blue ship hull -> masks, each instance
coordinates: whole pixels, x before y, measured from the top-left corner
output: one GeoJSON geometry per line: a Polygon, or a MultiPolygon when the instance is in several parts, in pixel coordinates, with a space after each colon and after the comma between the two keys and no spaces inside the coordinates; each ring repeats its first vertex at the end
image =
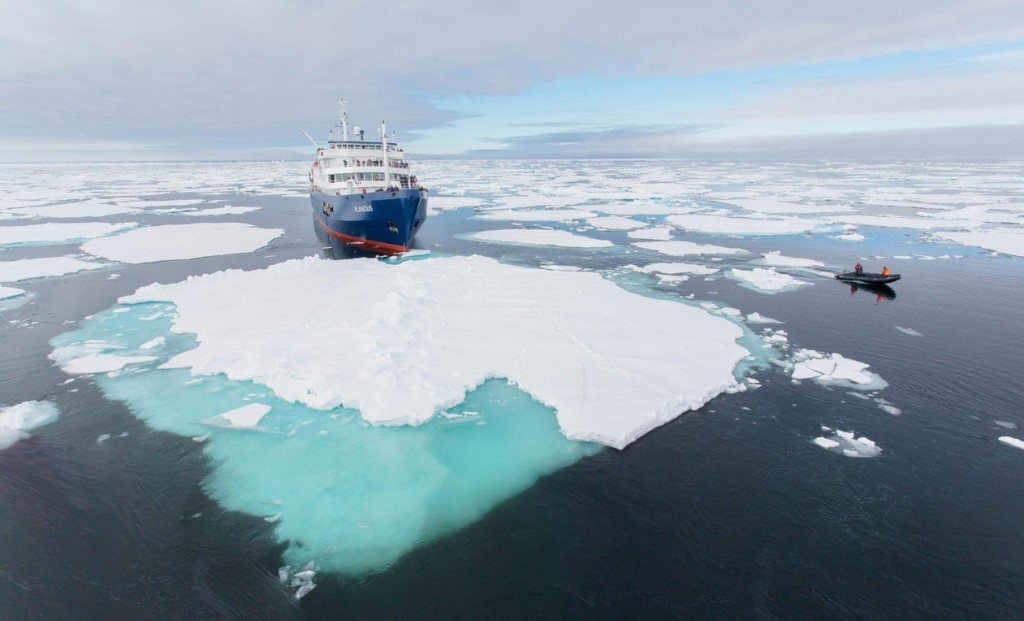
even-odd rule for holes
{"type": "Polygon", "coordinates": [[[426,219],[428,198],[425,190],[412,188],[408,189],[378,191],[356,194],[331,195],[315,190],[311,192],[312,211],[317,234],[321,241],[353,246],[372,252],[390,254],[404,252],[411,247],[416,233],[426,219]]]}

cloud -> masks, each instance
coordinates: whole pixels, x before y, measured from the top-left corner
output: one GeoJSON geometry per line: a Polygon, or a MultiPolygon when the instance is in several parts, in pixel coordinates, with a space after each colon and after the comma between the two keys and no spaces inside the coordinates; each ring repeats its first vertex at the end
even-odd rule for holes
{"type": "Polygon", "coordinates": [[[896,159],[966,161],[1001,159],[1024,159],[1024,124],[898,130],[787,135],[755,137],[724,137],[702,132],[700,127],[671,129],[661,128],[637,128],[608,131],[539,134],[506,140],[505,148],[469,151],[465,157],[474,158],[578,159],[583,158],[666,158],[723,161],[793,161],[829,159],[834,160],[889,161],[896,159]]]}
{"type": "Polygon", "coordinates": [[[135,142],[172,142],[184,148],[227,148],[294,144],[299,126],[320,133],[333,117],[333,101],[339,93],[349,97],[354,120],[376,124],[382,117],[407,130],[439,128],[459,116],[430,104],[440,96],[516,93],[529,85],[576,76],[675,75],[863,57],[915,49],[944,48],[1024,38],[1024,3],[997,0],[918,0],[835,3],[810,0],[683,2],[640,0],[614,8],[582,0],[482,3],[465,0],[414,0],[390,5],[368,0],[247,0],[152,2],[113,0],[27,2],[0,0],[0,134],[13,139],[116,140],[135,142]]]}

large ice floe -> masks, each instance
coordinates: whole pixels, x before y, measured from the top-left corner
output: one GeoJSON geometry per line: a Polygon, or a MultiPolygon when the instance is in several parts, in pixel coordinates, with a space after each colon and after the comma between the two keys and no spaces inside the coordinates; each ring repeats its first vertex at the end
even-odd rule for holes
{"type": "Polygon", "coordinates": [[[477,232],[471,235],[472,239],[480,241],[515,244],[542,246],[551,246],[581,248],[597,248],[614,246],[613,242],[577,235],[564,230],[548,229],[502,229],[477,232]]]}
{"type": "Polygon", "coordinates": [[[34,224],[11,226],[0,226],[0,246],[9,245],[56,244],[80,241],[96,238],[134,227],[136,223],[121,223],[117,224],[92,222],[82,223],[56,223],[34,224]]]}
{"type": "Polygon", "coordinates": [[[46,401],[29,401],[0,409],[0,450],[6,449],[19,440],[28,437],[30,432],[36,428],[54,421],[58,418],[59,413],[57,408],[53,403],[46,401]]]}
{"type": "Polygon", "coordinates": [[[227,508],[267,518],[281,541],[288,541],[285,561],[296,567],[311,561],[326,570],[358,572],[385,567],[413,547],[467,524],[541,477],[599,449],[598,443],[620,448],[687,410],[697,408],[724,391],[739,388],[734,373],[749,352],[736,342],[745,332],[733,321],[680,301],[647,297],[629,292],[596,273],[528,269],[474,256],[395,261],[302,259],[251,272],[230,270],[167,285],[152,284],[121,300],[121,306],[88,319],[78,331],[55,338],[52,357],[68,371],[81,364],[107,370],[96,357],[105,355],[132,362],[94,376],[109,396],[123,400],[150,426],[199,440],[213,467],[203,489],[227,508]]]}
{"type": "Polygon", "coordinates": [[[14,282],[38,278],[59,276],[105,267],[102,263],[84,261],[73,257],[49,257],[8,261],[0,261],[0,282],[14,282]]]}
{"type": "Polygon", "coordinates": [[[265,229],[242,223],[228,222],[153,226],[133,230],[114,236],[92,240],[82,245],[83,251],[112,260],[132,264],[232,254],[255,251],[283,233],[283,229],[265,229]]]}

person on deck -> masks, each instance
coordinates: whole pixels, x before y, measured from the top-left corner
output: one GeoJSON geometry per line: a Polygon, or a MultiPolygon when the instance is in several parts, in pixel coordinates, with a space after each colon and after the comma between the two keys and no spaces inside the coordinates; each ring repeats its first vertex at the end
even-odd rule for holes
{"type": "Polygon", "coordinates": [[[854,270],[856,275],[861,275],[862,273],[862,266],[859,262],[855,264],[854,270]]]}
{"type": "Polygon", "coordinates": [[[888,268],[887,267],[883,267],[882,274],[884,276],[888,276],[890,272],[888,268]]]}

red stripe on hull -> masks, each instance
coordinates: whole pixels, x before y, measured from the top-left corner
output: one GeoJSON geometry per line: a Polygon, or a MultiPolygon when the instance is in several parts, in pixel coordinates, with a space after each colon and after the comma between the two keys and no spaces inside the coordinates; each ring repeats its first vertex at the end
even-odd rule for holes
{"type": "Polygon", "coordinates": [[[405,246],[376,241],[345,234],[337,231],[331,228],[319,217],[314,216],[317,224],[321,226],[326,233],[344,243],[353,244],[357,244],[370,249],[387,253],[398,253],[405,252],[409,249],[405,246]]]}

